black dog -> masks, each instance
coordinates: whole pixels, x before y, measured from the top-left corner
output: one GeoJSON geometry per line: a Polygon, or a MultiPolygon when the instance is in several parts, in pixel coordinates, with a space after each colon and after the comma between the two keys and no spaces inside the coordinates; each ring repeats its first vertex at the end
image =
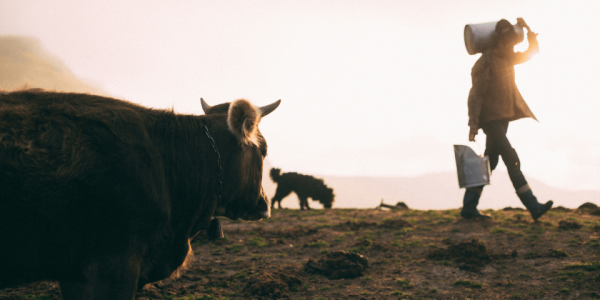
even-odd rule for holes
{"type": "Polygon", "coordinates": [[[310,197],[312,200],[321,202],[325,208],[331,208],[334,201],[335,196],[332,189],[325,185],[322,179],[316,178],[312,176],[301,174],[294,172],[285,173],[281,174],[281,170],[277,168],[272,168],[270,171],[270,176],[273,182],[277,183],[277,187],[275,195],[271,201],[271,208],[274,208],[274,203],[278,201],[279,209],[281,209],[281,200],[290,194],[292,191],[296,193],[300,201],[301,210],[310,209],[307,199],[310,197]]]}

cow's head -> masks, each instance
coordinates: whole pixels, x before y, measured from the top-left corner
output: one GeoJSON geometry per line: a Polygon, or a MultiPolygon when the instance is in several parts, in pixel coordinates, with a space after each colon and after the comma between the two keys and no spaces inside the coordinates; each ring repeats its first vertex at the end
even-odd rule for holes
{"type": "Polygon", "coordinates": [[[256,107],[246,100],[240,99],[233,102],[210,106],[201,98],[202,107],[206,115],[217,117],[216,121],[227,127],[228,137],[223,137],[222,142],[218,145],[222,158],[223,173],[222,198],[215,211],[215,215],[225,216],[231,219],[258,220],[270,217],[270,208],[269,201],[264,192],[262,185],[263,160],[267,154],[267,143],[257,127],[262,118],[275,110],[280,105],[280,100],[263,107],[256,107]],[[219,114],[223,118],[217,118],[219,114]]]}

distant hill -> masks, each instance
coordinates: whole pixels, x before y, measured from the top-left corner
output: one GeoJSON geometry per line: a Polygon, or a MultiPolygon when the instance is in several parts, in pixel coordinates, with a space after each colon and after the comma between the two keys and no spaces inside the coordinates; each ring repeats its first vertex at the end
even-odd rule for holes
{"type": "Polygon", "coordinates": [[[105,93],[100,89],[78,79],[61,60],[45,51],[38,40],[33,38],[20,36],[0,36],[0,90],[13,90],[21,88],[25,86],[29,88],[38,88],[61,91],[87,93],[105,95],[105,93]]]}
{"type": "MultiPolygon", "coordinates": [[[[365,177],[317,176],[324,179],[327,185],[333,188],[337,197],[333,208],[376,208],[383,198],[385,203],[393,205],[399,202],[405,202],[410,208],[419,209],[448,209],[461,207],[464,189],[459,189],[456,174],[452,172],[446,172],[413,177],[365,177]]],[[[524,207],[516,195],[506,171],[495,171],[491,179],[492,184],[485,187],[480,203],[479,208],[484,209],[488,208],[499,209],[509,206],[514,207],[524,207]]],[[[586,202],[590,202],[600,205],[600,191],[571,191],[552,188],[536,180],[528,178],[531,187],[538,199],[542,202],[552,199],[556,206],[575,208],[586,202]]],[[[268,173],[271,167],[267,161],[263,177],[263,184],[266,193],[270,199],[274,194],[276,186],[269,178],[268,173]]],[[[292,208],[299,208],[298,201],[294,194],[282,201],[283,207],[292,208]]],[[[310,201],[310,205],[316,208],[323,208],[319,203],[310,201]]],[[[285,173],[290,170],[281,170],[285,173]]]]}

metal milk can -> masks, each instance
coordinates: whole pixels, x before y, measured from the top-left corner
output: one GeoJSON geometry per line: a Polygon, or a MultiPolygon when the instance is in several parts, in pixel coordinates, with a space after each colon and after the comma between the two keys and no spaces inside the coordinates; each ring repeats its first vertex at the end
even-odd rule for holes
{"type": "MultiPolygon", "coordinates": [[[[495,32],[495,28],[498,21],[494,21],[496,22],[492,22],[473,24],[467,24],[464,29],[464,38],[465,44],[467,51],[470,55],[481,53],[494,45],[495,32]]],[[[524,31],[522,26],[518,23],[513,25],[515,31],[522,41],[524,38],[524,31]]]]}

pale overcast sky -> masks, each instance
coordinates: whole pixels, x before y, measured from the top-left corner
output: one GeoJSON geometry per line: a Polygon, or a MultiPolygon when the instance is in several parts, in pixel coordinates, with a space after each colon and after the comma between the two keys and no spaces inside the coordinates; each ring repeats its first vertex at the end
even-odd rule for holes
{"type": "MultiPolygon", "coordinates": [[[[43,47],[61,60],[78,76],[98,86],[112,96],[158,108],[174,107],[177,112],[201,114],[200,96],[212,105],[244,97],[261,106],[282,98],[281,107],[262,122],[261,128],[268,141],[270,163],[285,170],[321,175],[411,176],[455,170],[452,144],[467,142],[467,97],[470,86],[470,69],[478,57],[468,55],[464,47],[463,30],[465,24],[493,21],[505,18],[514,23],[522,16],[539,35],[541,52],[531,61],[516,68],[519,88],[539,121],[522,120],[511,123],[508,136],[519,154],[525,175],[559,188],[600,190],[600,123],[597,116],[599,111],[600,33],[600,1],[457,1],[435,0],[393,1],[308,1],[112,1],[18,1],[0,0],[0,35],[23,35],[39,39],[43,47]]],[[[481,132],[478,138],[481,149],[486,143],[481,132]]]]}

